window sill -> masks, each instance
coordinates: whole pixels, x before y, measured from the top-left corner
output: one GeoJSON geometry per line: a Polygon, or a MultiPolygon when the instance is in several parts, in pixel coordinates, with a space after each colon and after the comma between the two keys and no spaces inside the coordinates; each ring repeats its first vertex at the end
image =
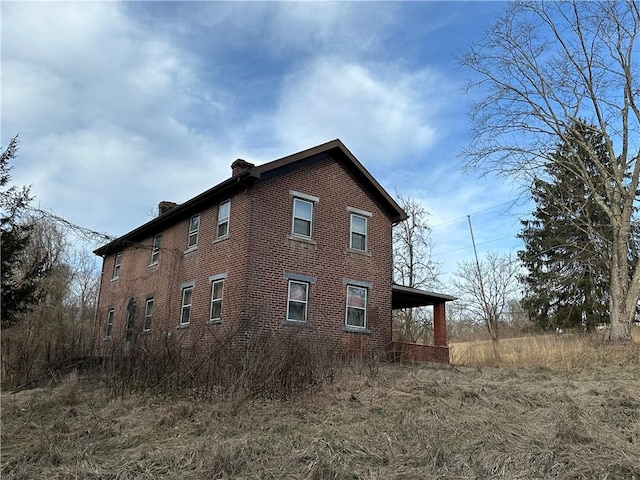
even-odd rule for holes
{"type": "Polygon", "coordinates": [[[114,277],[109,281],[113,282],[117,282],[119,279],[119,275],[118,277],[114,277]]]}
{"type": "Polygon", "coordinates": [[[343,328],[344,331],[354,333],[371,334],[371,332],[368,328],[345,325],[343,328]]]}
{"type": "Polygon", "coordinates": [[[301,328],[310,328],[311,326],[308,320],[306,321],[302,321],[290,320],[287,319],[283,320],[282,325],[287,326],[289,326],[301,328]]]}
{"type": "Polygon", "coordinates": [[[223,323],[222,319],[212,319],[214,320],[209,320],[205,323],[208,325],[220,325],[223,323]]]}
{"type": "Polygon", "coordinates": [[[365,251],[351,248],[347,248],[347,252],[361,255],[371,257],[372,255],[369,251],[365,251]]]}
{"type": "Polygon", "coordinates": [[[212,243],[214,243],[213,244],[222,242],[228,239],[229,239],[229,234],[223,236],[215,238],[212,243]]]}
{"type": "Polygon", "coordinates": [[[176,327],[176,329],[185,329],[190,327],[190,323],[184,323],[186,324],[181,324],[176,327]]]}
{"type": "Polygon", "coordinates": [[[287,237],[291,240],[297,241],[303,243],[311,244],[313,245],[317,245],[317,241],[313,240],[312,238],[299,236],[292,234],[291,234],[287,237]]]}
{"type": "Polygon", "coordinates": [[[157,260],[156,262],[151,263],[148,265],[148,269],[149,268],[155,267],[159,265],[159,263],[157,260]]]}
{"type": "Polygon", "coordinates": [[[112,337],[110,336],[108,337],[103,337],[103,341],[111,341],[112,339],[112,337]]]}
{"type": "Polygon", "coordinates": [[[186,250],[184,252],[185,255],[195,251],[198,249],[197,245],[190,247],[186,250]]]}
{"type": "Polygon", "coordinates": [[[151,329],[146,329],[148,330],[144,330],[140,333],[143,335],[151,335],[151,329]]]}

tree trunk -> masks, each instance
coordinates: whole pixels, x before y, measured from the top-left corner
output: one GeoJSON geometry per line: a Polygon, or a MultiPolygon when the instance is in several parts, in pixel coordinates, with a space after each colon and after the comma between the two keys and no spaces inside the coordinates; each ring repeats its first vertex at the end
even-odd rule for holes
{"type": "Polygon", "coordinates": [[[609,340],[616,342],[625,342],[631,340],[631,335],[630,328],[635,312],[635,303],[632,310],[629,304],[632,303],[629,299],[635,297],[637,303],[637,296],[636,292],[638,287],[632,283],[638,281],[637,275],[633,275],[630,286],[629,281],[629,269],[627,253],[627,245],[625,241],[621,241],[619,233],[615,231],[613,241],[613,250],[611,258],[610,287],[610,297],[609,301],[610,309],[610,323],[609,340]]]}

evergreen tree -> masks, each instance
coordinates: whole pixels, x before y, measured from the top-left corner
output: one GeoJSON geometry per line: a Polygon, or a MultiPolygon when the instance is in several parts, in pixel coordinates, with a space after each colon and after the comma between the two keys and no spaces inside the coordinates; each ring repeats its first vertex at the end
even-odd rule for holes
{"type": "Polygon", "coordinates": [[[27,311],[29,307],[38,301],[40,296],[39,282],[47,273],[47,263],[46,258],[30,258],[25,254],[30,241],[30,233],[33,227],[24,217],[24,212],[32,199],[28,187],[17,188],[14,186],[8,187],[11,167],[8,163],[16,158],[18,147],[17,137],[14,137],[0,156],[0,245],[1,299],[2,317],[1,324],[2,330],[18,322],[20,313],[27,311]]]}
{"type": "Polygon", "coordinates": [[[525,249],[518,254],[528,272],[522,279],[526,289],[523,305],[532,320],[544,329],[585,325],[590,331],[599,323],[607,322],[609,317],[608,300],[612,229],[604,212],[592,198],[592,194],[581,178],[558,166],[566,165],[575,159],[585,163],[595,184],[600,186],[600,191],[606,191],[606,180],[591,159],[594,153],[604,165],[611,163],[602,135],[597,128],[580,121],[575,123],[567,135],[567,140],[559,145],[551,160],[545,165],[545,177],[534,181],[531,191],[536,207],[532,219],[522,221],[523,228],[519,236],[524,241],[525,249]]]}

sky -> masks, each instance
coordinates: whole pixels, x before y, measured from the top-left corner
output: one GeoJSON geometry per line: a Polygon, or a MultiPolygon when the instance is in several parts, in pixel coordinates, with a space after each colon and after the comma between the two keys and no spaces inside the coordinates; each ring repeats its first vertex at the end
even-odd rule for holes
{"type": "Polygon", "coordinates": [[[15,185],[31,185],[34,205],[87,228],[118,237],[152,218],[161,200],[183,202],[231,176],[230,165],[237,157],[260,164],[339,138],[390,194],[418,199],[431,214],[433,259],[441,264],[442,279],[445,283],[460,262],[473,259],[468,214],[481,258],[487,251],[515,251],[522,245],[516,236],[526,209],[513,203],[518,194],[508,181],[462,170],[465,162],[461,152],[470,143],[468,111],[481,92],[464,92],[469,75],[456,61],[505,8],[505,3],[489,2],[176,2],[3,2],[1,6],[1,147],[18,133],[21,147],[12,172],[15,185]]]}

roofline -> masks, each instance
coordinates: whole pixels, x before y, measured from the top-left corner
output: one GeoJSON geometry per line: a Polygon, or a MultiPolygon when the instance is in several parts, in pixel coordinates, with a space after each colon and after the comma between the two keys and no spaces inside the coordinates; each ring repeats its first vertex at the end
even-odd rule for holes
{"type": "Polygon", "coordinates": [[[248,171],[244,171],[229,178],[209,189],[147,222],[131,231],[100,247],[92,253],[102,256],[122,248],[129,242],[134,242],[138,239],[145,238],[168,224],[174,224],[176,219],[189,214],[198,210],[198,206],[213,197],[238,188],[238,187],[245,188],[247,184],[255,181],[250,176],[248,171]]]}
{"type": "Polygon", "coordinates": [[[387,214],[393,223],[397,223],[408,218],[406,213],[357,159],[340,139],[335,139],[328,142],[258,166],[254,167],[250,170],[252,176],[259,178],[264,174],[313,156],[334,151],[341,153],[344,158],[348,159],[350,164],[354,166],[357,172],[381,198],[386,205],[387,214]]]}
{"type": "Polygon", "coordinates": [[[374,192],[374,196],[394,224],[407,219],[407,215],[404,211],[338,138],[325,143],[243,171],[235,175],[153,219],[95,250],[94,254],[102,256],[121,249],[128,243],[142,240],[166,226],[174,223],[180,218],[197,212],[199,206],[215,197],[239,188],[245,188],[266,174],[308,158],[318,155],[332,152],[337,153],[346,161],[345,167],[351,166],[361,181],[374,192]]]}
{"type": "Polygon", "coordinates": [[[396,284],[392,284],[392,308],[407,308],[411,307],[433,305],[437,303],[444,303],[458,299],[451,295],[417,289],[396,284]],[[399,295],[403,295],[412,299],[411,305],[393,307],[393,297],[395,292],[399,295]]]}

